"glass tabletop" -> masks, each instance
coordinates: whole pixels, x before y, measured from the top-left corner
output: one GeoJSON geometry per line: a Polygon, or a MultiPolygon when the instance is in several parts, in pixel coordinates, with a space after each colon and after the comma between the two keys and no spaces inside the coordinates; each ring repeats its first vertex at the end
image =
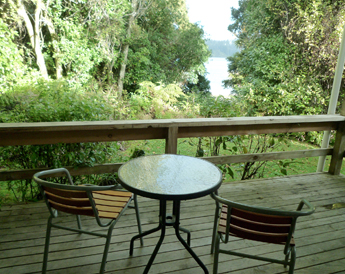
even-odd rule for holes
{"type": "Polygon", "coordinates": [[[118,174],[123,187],[132,192],[146,197],[158,199],[174,200],[191,199],[201,197],[211,193],[220,187],[222,180],[222,173],[215,165],[205,160],[187,156],[168,154],[162,155],[153,155],[136,158],[129,161],[120,167],[118,174]]]}

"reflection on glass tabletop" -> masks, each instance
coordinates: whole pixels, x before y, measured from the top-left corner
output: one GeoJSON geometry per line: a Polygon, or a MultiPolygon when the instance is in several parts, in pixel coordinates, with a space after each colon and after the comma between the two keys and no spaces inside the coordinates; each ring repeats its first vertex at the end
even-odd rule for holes
{"type": "MultiPolygon", "coordinates": [[[[208,161],[192,157],[179,155],[166,154],[162,155],[155,155],[145,156],[133,159],[120,167],[119,172],[119,177],[124,187],[133,192],[140,194],[152,194],[172,196],[185,196],[185,198],[193,198],[200,197],[215,190],[220,186],[222,178],[221,171],[214,165],[208,161]]],[[[151,195],[143,195],[149,197],[151,195]]]]}

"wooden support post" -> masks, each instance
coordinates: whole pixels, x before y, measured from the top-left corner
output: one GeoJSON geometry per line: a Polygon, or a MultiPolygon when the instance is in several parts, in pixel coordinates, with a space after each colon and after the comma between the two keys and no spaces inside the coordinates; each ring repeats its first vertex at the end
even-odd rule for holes
{"type": "Polygon", "coordinates": [[[169,127],[166,139],[165,153],[168,154],[177,154],[177,147],[178,131],[178,127],[169,127]]]}
{"type": "Polygon", "coordinates": [[[331,174],[335,175],[339,175],[341,170],[343,158],[344,157],[345,145],[345,123],[343,122],[338,124],[340,125],[339,126],[337,131],[336,138],[330,165],[329,172],[331,174]]]}

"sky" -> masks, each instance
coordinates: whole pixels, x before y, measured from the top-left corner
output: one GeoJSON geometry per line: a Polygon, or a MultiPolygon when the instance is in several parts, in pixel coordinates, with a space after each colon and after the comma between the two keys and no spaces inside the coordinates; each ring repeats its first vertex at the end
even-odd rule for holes
{"type": "Polygon", "coordinates": [[[186,0],[187,7],[190,20],[193,23],[199,23],[199,25],[203,26],[206,36],[206,38],[214,40],[234,40],[235,37],[227,30],[228,27],[231,23],[231,7],[238,8],[238,0],[186,0]]]}

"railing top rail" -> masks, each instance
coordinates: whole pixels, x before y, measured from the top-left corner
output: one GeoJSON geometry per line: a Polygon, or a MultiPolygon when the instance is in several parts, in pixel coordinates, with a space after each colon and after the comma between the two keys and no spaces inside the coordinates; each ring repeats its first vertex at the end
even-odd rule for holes
{"type": "Polygon", "coordinates": [[[0,132],[23,131],[60,131],[68,131],[72,129],[79,130],[106,129],[136,129],[152,127],[152,128],[183,127],[217,126],[246,125],[253,125],[282,124],[303,123],[326,122],[340,122],[345,121],[345,117],[340,115],[297,115],[295,116],[275,116],[253,117],[240,117],[218,118],[204,118],[182,119],[166,119],[144,120],[119,120],[97,121],[86,121],[78,122],[74,121],[70,122],[45,122],[23,123],[0,123],[0,132]]]}

